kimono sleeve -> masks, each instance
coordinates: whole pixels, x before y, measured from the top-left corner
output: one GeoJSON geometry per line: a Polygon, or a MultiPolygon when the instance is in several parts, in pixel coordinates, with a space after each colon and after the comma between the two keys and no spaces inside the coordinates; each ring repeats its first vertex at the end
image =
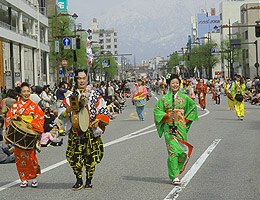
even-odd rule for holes
{"type": "Polygon", "coordinates": [[[147,100],[147,91],[146,87],[143,86],[143,93],[145,96],[147,100]]]}
{"type": "Polygon", "coordinates": [[[31,125],[34,127],[32,129],[38,132],[42,132],[41,133],[45,130],[43,129],[44,123],[44,114],[42,110],[41,110],[37,104],[36,105],[34,111],[34,118],[32,122],[31,121],[31,125]]]}
{"type": "Polygon", "coordinates": [[[99,119],[101,123],[106,126],[107,125],[109,124],[109,118],[108,114],[109,114],[107,106],[105,100],[100,96],[97,103],[96,104],[96,118],[98,121],[99,119]]]}
{"type": "Polygon", "coordinates": [[[167,113],[165,111],[164,105],[162,101],[162,98],[158,100],[155,106],[154,111],[154,119],[157,130],[160,138],[162,137],[163,131],[163,127],[165,124],[164,122],[167,117],[167,113]]]}
{"type": "Polygon", "coordinates": [[[185,111],[185,119],[191,121],[198,121],[198,117],[197,108],[196,108],[197,106],[195,102],[190,98],[187,96],[185,100],[187,102],[185,108],[184,107],[185,111]]]}
{"type": "Polygon", "coordinates": [[[14,115],[14,106],[17,106],[17,104],[13,104],[9,110],[6,115],[5,122],[5,126],[8,127],[10,123],[12,118],[14,115]]]}

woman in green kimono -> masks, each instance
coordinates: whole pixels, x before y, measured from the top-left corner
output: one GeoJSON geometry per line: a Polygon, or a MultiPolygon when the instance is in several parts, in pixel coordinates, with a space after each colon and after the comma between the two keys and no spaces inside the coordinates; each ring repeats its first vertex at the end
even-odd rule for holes
{"type": "Polygon", "coordinates": [[[168,171],[170,179],[172,179],[172,184],[176,185],[181,183],[178,177],[184,170],[189,160],[193,148],[194,147],[187,142],[187,133],[193,121],[198,121],[198,116],[195,102],[191,98],[184,94],[179,91],[180,85],[180,80],[177,75],[173,74],[168,77],[167,82],[170,88],[169,93],[160,98],[156,104],[154,111],[155,124],[160,138],[164,132],[168,156],[168,171]]]}

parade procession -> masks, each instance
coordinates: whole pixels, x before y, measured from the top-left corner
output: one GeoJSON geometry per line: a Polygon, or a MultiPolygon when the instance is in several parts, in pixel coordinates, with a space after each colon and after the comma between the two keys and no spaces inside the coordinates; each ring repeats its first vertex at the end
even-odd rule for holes
{"type": "Polygon", "coordinates": [[[33,199],[44,200],[48,199],[133,200],[146,199],[179,200],[259,199],[260,161],[258,155],[260,151],[260,78],[259,74],[260,4],[258,0],[189,0],[182,2],[168,0],[162,1],[157,0],[107,1],[88,2],[81,0],[0,0],[0,199],[33,199]]]}

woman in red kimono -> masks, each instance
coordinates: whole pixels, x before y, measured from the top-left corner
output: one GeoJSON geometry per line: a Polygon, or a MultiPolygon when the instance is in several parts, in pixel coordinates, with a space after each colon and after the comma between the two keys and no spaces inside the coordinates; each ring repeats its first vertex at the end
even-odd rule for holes
{"type": "MultiPolygon", "coordinates": [[[[44,114],[37,104],[33,102],[29,99],[31,93],[29,83],[23,82],[17,89],[21,97],[21,98],[18,102],[13,104],[7,114],[5,121],[6,123],[6,127],[8,127],[11,121],[14,119],[20,118],[26,122],[27,122],[27,128],[31,129],[39,133],[43,133],[44,118],[44,114]]],[[[23,150],[19,148],[15,147],[15,156],[18,173],[22,182],[20,186],[24,188],[28,186],[28,180],[33,179],[32,183],[32,187],[38,187],[37,174],[41,174],[40,168],[36,155],[35,149],[31,150],[23,150]]]]}
{"type": "Polygon", "coordinates": [[[208,85],[204,84],[204,80],[202,79],[200,79],[200,81],[198,85],[197,86],[198,95],[199,99],[200,107],[204,110],[206,107],[206,98],[207,90],[207,86],[208,85]]]}
{"type": "Polygon", "coordinates": [[[210,83],[211,89],[211,93],[213,94],[212,99],[212,100],[216,100],[215,88],[215,84],[214,81],[215,83],[214,78],[211,84],[210,83]]]}

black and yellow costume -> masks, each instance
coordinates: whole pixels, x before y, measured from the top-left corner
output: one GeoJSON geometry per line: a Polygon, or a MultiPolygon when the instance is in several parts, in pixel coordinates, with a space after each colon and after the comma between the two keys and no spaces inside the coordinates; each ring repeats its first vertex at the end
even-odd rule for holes
{"type": "MultiPolygon", "coordinates": [[[[77,180],[76,184],[71,189],[78,190],[82,188],[82,176],[83,168],[85,165],[86,173],[86,182],[85,189],[91,189],[91,182],[95,169],[95,165],[101,162],[104,153],[102,140],[100,136],[94,138],[93,130],[91,126],[86,132],[77,134],[75,130],[71,127],[68,138],[68,142],[66,154],[66,157],[73,171],[76,176],[77,180]]],[[[104,100],[97,91],[88,91],[84,90],[82,94],[86,93],[88,97],[88,101],[87,105],[89,110],[90,122],[98,121],[103,131],[105,127],[109,122],[108,112],[106,104],[104,100]]],[[[70,115],[66,113],[66,108],[70,106],[69,101],[69,96],[64,99],[64,100],[61,106],[60,115],[60,120],[64,119],[70,115]]],[[[83,91],[77,91],[79,94],[83,91]]]]}
{"type": "Polygon", "coordinates": [[[85,166],[86,170],[86,176],[87,180],[91,180],[93,176],[95,169],[95,165],[99,163],[100,163],[104,153],[103,148],[103,143],[100,137],[95,138],[93,134],[93,131],[91,127],[87,132],[82,135],[80,139],[75,139],[75,132],[74,134],[72,129],[71,131],[68,138],[68,144],[66,153],[66,157],[73,170],[73,171],[77,178],[82,178],[83,166],[85,166]]]}

